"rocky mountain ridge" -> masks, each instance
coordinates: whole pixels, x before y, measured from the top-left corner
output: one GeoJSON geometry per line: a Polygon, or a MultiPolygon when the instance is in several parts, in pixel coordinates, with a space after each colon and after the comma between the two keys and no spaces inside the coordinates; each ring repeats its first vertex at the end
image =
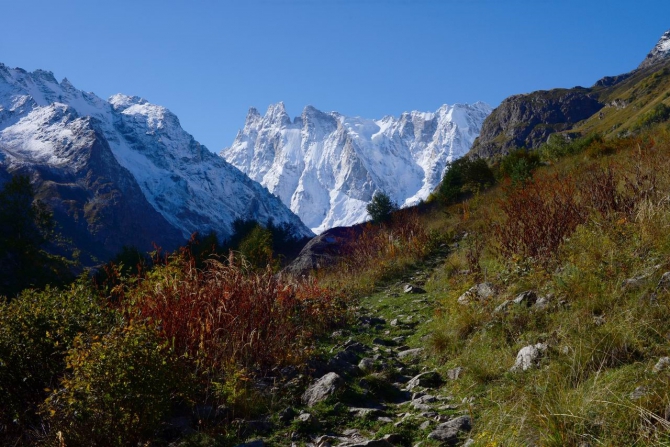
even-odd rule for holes
{"type": "Polygon", "coordinates": [[[224,238],[231,234],[231,224],[237,218],[291,225],[299,237],[313,234],[276,197],[228,163],[208,150],[182,129],[177,117],[164,107],[151,104],[144,99],[118,94],[106,101],[91,93],[79,91],[66,79],[59,83],[50,72],[38,70],[33,73],[0,65],[0,170],[5,178],[10,174],[22,173],[30,176],[40,198],[49,204],[65,234],[76,246],[96,259],[106,259],[127,244],[150,250],[154,243],[172,249],[196,231],[203,233],[214,231],[224,238]]]}
{"type": "Polygon", "coordinates": [[[291,120],[283,103],[271,105],[263,117],[255,108],[250,109],[243,128],[238,134],[232,146],[223,150],[221,156],[267,188],[300,217],[307,226],[317,233],[333,227],[351,225],[367,220],[366,206],[376,191],[383,191],[401,206],[414,204],[427,197],[441,180],[448,162],[465,154],[479,132],[481,124],[492,109],[487,105],[480,102],[470,105],[460,104],[444,105],[434,112],[407,112],[398,117],[389,116],[376,120],[345,116],[337,112],[324,113],[311,106],[306,106],[301,115],[291,120]]]}
{"type": "Polygon", "coordinates": [[[653,76],[666,76],[667,73],[656,74],[670,61],[670,31],[667,31],[637,69],[621,75],[603,77],[590,88],[576,87],[569,89],[556,89],[512,96],[504,100],[483,123],[481,133],[467,155],[475,157],[492,158],[504,155],[517,148],[536,149],[553,133],[569,131],[577,133],[584,133],[580,126],[584,121],[601,119],[609,113],[609,108],[622,108],[632,105],[628,113],[620,113],[609,128],[596,125],[589,126],[589,131],[597,130],[605,133],[615,130],[619,133],[624,131],[632,124],[631,116],[644,111],[658,99],[648,92],[629,93],[635,86],[645,84],[653,76]]]}

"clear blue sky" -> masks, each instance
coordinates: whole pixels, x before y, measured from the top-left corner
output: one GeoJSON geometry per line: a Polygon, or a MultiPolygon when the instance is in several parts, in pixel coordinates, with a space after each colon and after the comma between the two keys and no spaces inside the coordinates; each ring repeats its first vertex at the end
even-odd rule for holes
{"type": "Polygon", "coordinates": [[[76,87],[106,98],[118,92],[144,97],[151,102],[164,105],[178,115],[184,128],[214,152],[231,144],[251,105],[264,112],[269,104],[284,100],[290,115],[297,116],[308,103],[320,109],[371,118],[413,110],[431,111],[445,103],[485,101],[494,106],[511,94],[556,87],[589,86],[602,76],[624,73],[636,67],[664,31],[670,28],[670,0],[265,0],[209,1],[137,0],[0,0],[0,62],[15,68],[52,70],[59,80],[66,76],[76,87]]]}

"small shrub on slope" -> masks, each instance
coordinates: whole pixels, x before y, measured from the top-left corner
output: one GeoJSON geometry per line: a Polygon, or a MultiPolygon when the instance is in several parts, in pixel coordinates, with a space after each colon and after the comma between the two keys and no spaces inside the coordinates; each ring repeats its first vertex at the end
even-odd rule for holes
{"type": "Polygon", "coordinates": [[[65,356],[73,346],[75,337],[79,334],[99,335],[109,330],[118,320],[118,315],[105,307],[84,282],[80,282],[63,291],[49,288],[43,291],[28,290],[11,302],[0,303],[0,403],[0,424],[10,431],[22,432],[30,425],[37,425],[36,409],[52,389],[57,389],[59,380],[65,370],[65,356]]]}
{"type": "Polygon", "coordinates": [[[44,410],[51,418],[53,435],[58,436],[67,446],[117,446],[134,445],[155,438],[157,427],[170,409],[177,384],[184,383],[178,380],[175,355],[165,341],[160,341],[151,329],[131,324],[99,337],[77,337],[73,348],[67,355],[68,373],[62,381],[61,389],[51,395],[44,405],[44,410]]]}

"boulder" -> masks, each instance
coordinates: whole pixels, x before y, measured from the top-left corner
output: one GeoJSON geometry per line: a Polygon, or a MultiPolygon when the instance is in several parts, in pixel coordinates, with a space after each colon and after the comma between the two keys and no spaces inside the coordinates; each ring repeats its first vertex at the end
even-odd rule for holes
{"type": "Polygon", "coordinates": [[[334,394],[345,385],[345,383],[341,376],[334,372],[330,372],[319,379],[311,385],[308,388],[303,395],[302,398],[303,403],[310,407],[314,406],[316,404],[325,400],[329,397],[334,394]]]}

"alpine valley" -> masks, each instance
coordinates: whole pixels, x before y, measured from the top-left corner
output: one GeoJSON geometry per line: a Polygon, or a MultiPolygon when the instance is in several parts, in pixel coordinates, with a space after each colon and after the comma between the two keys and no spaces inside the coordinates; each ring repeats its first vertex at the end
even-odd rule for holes
{"type": "Polygon", "coordinates": [[[401,206],[413,205],[426,198],[440,182],[449,162],[465,154],[479,134],[483,121],[491,112],[491,107],[484,103],[478,102],[472,105],[444,105],[433,113],[405,112],[398,118],[390,116],[377,120],[346,116],[336,112],[324,113],[311,106],[306,106],[301,115],[291,120],[282,103],[270,106],[263,117],[253,108],[249,110],[244,127],[238,134],[232,146],[223,150],[221,156],[274,193],[315,232],[320,233],[332,227],[353,225],[368,219],[366,207],[376,191],[383,191],[401,206]]]}

